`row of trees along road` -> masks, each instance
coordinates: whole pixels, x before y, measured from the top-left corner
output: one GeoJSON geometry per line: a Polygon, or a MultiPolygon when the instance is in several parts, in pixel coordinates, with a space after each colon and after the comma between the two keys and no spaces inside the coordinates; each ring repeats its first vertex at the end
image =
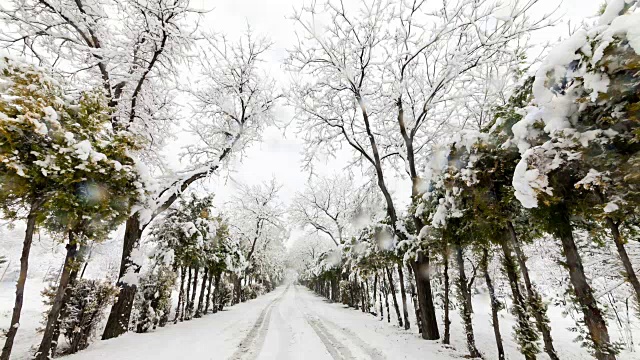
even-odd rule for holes
{"type": "MultiPolygon", "coordinates": [[[[371,291],[391,296],[398,322],[409,329],[407,293],[415,300],[419,331],[424,339],[449,341],[450,263],[455,264],[457,297],[470,355],[479,356],[473,333],[471,290],[478,271],[483,272],[488,288],[493,292],[487,266],[498,253],[511,289],[516,338],[526,359],[535,359],[541,336],[547,356],[557,360],[543,298],[529,275],[523,245],[539,237],[560,243],[571,286],[571,294],[582,315],[577,328],[597,359],[614,359],[619,347],[611,341],[602,309],[587,278],[575,234],[604,243],[613,241],[634,296],[640,299],[640,284],[625,246],[636,234],[638,85],[637,2],[612,0],[594,24],[580,29],[537,61],[527,60],[529,34],[552,24],[551,15],[531,16],[536,0],[518,1],[505,5],[486,0],[445,2],[368,0],[356,2],[318,1],[303,5],[293,16],[299,41],[291,48],[284,67],[295,74],[287,98],[296,111],[298,131],[305,144],[306,165],[345,146],[354,151],[349,170],[362,169],[372,182],[350,186],[347,178],[314,182],[296,198],[290,210],[293,219],[331,238],[332,248],[313,250],[307,280],[320,294],[371,311],[371,291]],[[442,267],[444,281],[444,331],[441,335],[434,306],[433,269],[442,267]],[[410,180],[411,205],[401,210],[389,186],[394,175],[410,180]],[[468,253],[478,258],[470,275],[468,253]]],[[[206,310],[205,291],[222,271],[235,288],[232,302],[243,301],[242,284],[275,284],[282,272],[274,254],[282,253],[281,239],[286,237],[276,182],[241,189],[225,217],[207,210],[210,199],[192,198],[176,204],[182,193],[258,140],[265,127],[273,123],[274,83],[258,66],[271,43],[249,32],[236,42],[197,29],[199,15],[186,0],[10,0],[0,10],[2,45],[39,63],[39,67],[3,55],[0,61],[0,175],[2,216],[27,220],[15,305],[1,360],[8,360],[19,324],[33,231],[40,227],[66,243],[67,252],[36,358],[49,359],[57,344],[59,318],[80,274],[87,245],[105,239],[118,225],[125,223],[118,289],[102,338],[109,339],[128,331],[135,302],[135,330],[142,331],[167,322],[167,285],[179,277],[182,293],[178,319],[187,319],[206,310]],[[195,140],[184,149],[189,168],[171,173],[159,153],[175,125],[187,130],[195,140]],[[169,219],[149,232],[159,245],[150,270],[140,279],[142,260],[138,255],[143,232],[158,218],[169,219]],[[191,119],[181,119],[175,96],[187,93],[191,119]],[[137,295],[138,283],[146,287],[137,295]]],[[[504,357],[498,320],[493,322],[498,352],[504,357]]],[[[492,294],[494,321],[501,306],[492,294]]]]}
{"type": "MultiPolygon", "coordinates": [[[[2,163],[0,173],[3,183],[0,193],[3,215],[13,222],[26,216],[27,222],[14,309],[2,356],[8,359],[19,327],[31,245],[36,228],[44,230],[56,240],[66,244],[66,257],[55,286],[45,291],[45,299],[48,306],[41,343],[35,358],[47,358],[56,353],[74,352],[86,347],[105,307],[113,296],[109,286],[81,279],[90,257],[86,256],[91,245],[105,240],[128,217],[134,207],[150,195],[136,161],[130,154],[140,150],[140,138],[127,131],[112,132],[110,121],[112,108],[101,89],[81,93],[75,97],[65,92],[69,85],[54,75],[39,68],[5,56],[0,61],[3,97],[0,101],[0,118],[2,163]],[[70,341],[69,349],[57,349],[61,333],[70,341]],[[97,302],[82,302],[82,297],[97,298],[97,302]]],[[[211,197],[185,199],[169,207],[167,213],[153,228],[149,242],[156,250],[151,257],[151,268],[140,278],[135,270],[125,273],[120,282],[143,285],[142,291],[138,292],[133,327],[138,333],[167,323],[172,288],[180,270],[180,295],[175,321],[207,314],[210,304],[215,313],[225,305],[236,303],[273,289],[282,279],[283,232],[272,232],[266,237],[259,228],[251,239],[229,228],[242,229],[255,211],[261,222],[279,224],[278,185],[272,182],[267,185],[244,189],[244,201],[271,207],[272,211],[257,212],[257,208],[239,206],[239,210],[230,210],[234,217],[230,221],[214,214],[211,197]],[[200,272],[203,276],[196,307],[196,288],[200,272]],[[227,284],[233,283],[236,296],[233,300],[227,284]],[[246,275],[247,280],[243,289],[239,280],[246,275]]],[[[146,257],[135,258],[140,268],[146,257]]]]}
{"type": "Polygon", "coordinates": [[[272,123],[272,109],[277,98],[272,80],[259,69],[261,58],[270,45],[268,41],[249,32],[239,41],[203,33],[196,28],[200,13],[191,8],[188,0],[120,1],[64,1],[30,0],[9,2],[0,8],[0,21],[3,25],[2,45],[43,65],[43,69],[25,65],[20,61],[2,58],[2,93],[9,95],[0,101],[2,128],[2,214],[12,219],[27,217],[27,226],[12,322],[1,356],[3,360],[9,358],[19,323],[31,243],[36,227],[43,227],[66,242],[68,253],[58,290],[37,358],[48,358],[54,338],[53,325],[63,304],[66,285],[76,277],[82,252],[88,241],[99,241],[124,221],[126,225],[118,284],[119,292],[102,337],[107,340],[127,331],[136,292],[136,279],[142,265],[132,258],[148,225],[171,206],[192,184],[214,172],[252,143],[259,140],[264,127],[272,123]],[[197,139],[184,151],[190,167],[171,174],[159,153],[178,121],[197,139]],[[188,95],[193,115],[188,121],[180,117],[175,97],[185,91],[188,95]],[[183,92],[180,71],[186,67],[192,68],[194,78],[183,92]]]}
{"type": "MultiPolygon", "coordinates": [[[[485,1],[462,1],[437,5],[419,1],[392,3],[373,1],[354,5],[341,2],[315,2],[296,13],[300,41],[291,52],[287,67],[301,74],[289,97],[301,121],[300,134],[305,140],[309,164],[317,154],[331,153],[346,143],[355,153],[351,164],[371,173],[386,214],[366,226],[340,227],[341,204],[352,200],[332,201],[327,194],[341,194],[338,184],[310,185],[293,206],[299,222],[333,239],[345,233],[336,249],[308,244],[296,251],[316,255],[305,262],[314,265],[304,273],[304,281],[320,294],[372,313],[379,293],[381,316],[384,296],[390,321],[388,295],[391,295],[399,325],[409,329],[406,296],[414,296],[419,329],[423,337],[450,343],[450,288],[454,288],[470,357],[483,356],[476,348],[471,297],[475,278],[482,274],[490,295],[498,358],[505,359],[498,313],[504,305],[498,302],[488,266],[494,257],[500,257],[502,271],[510,286],[515,338],[525,359],[534,359],[542,349],[552,359],[557,359],[546,304],[529,273],[524,245],[543,238],[546,247],[558,246],[568,276],[569,296],[578,312],[577,323],[578,340],[598,359],[614,359],[622,344],[612,342],[604,311],[588,279],[576,237],[603,245],[614,244],[632,302],[640,301],[640,283],[625,244],[637,238],[638,72],[640,49],[634,39],[639,15],[634,1],[611,1],[602,11],[596,23],[577,31],[543,55],[540,61],[531,65],[526,62],[526,34],[548,25],[549,17],[533,18],[526,13],[535,1],[504,8],[485,1]],[[411,180],[412,201],[404,216],[399,215],[386,180],[400,172],[411,180]],[[444,333],[440,334],[435,313],[431,280],[435,268],[441,272],[444,333]],[[458,274],[452,285],[449,273],[451,264],[458,274]],[[408,269],[411,287],[405,290],[408,269]],[[396,297],[398,283],[401,300],[396,297]]],[[[357,219],[358,207],[350,206],[350,216],[357,219]]]]}

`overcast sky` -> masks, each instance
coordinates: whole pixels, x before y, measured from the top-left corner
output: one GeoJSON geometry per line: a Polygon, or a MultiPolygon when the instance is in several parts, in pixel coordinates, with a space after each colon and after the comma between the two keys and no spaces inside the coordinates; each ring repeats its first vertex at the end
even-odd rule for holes
{"type": "MultiPolygon", "coordinates": [[[[249,24],[254,32],[266,36],[273,42],[273,46],[268,54],[265,65],[271,75],[282,84],[287,84],[288,75],[282,68],[281,64],[286,55],[286,50],[294,40],[293,22],[288,18],[292,13],[294,8],[299,9],[303,0],[193,0],[193,7],[211,10],[204,18],[202,26],[227,35],[232,39],[241,35],[249,24]]],[[[282,130],[272,128],[264,132],[264,141],[251,147],[243,158],[235,161],[232,165],[233,173],[224,172],[205,181],[203,190],[215,191],[218,203],[223,203],[234,190],[233,181],[255,184],[275,177],[283,186],[281,195],[284,202],[288,202],[296,191],[303,188],[309,174],[301,169],[301,143],[296,137],[294,132],[289,130],[284,137],[282,130]]],[[[559,4],[557,0],[540,0],[532,15],[540,15],[560,6],[556,14],[562,21],[556,28],[539,31],[532,36],[535,42],[555,41],[568,35],[569,23],[573,27],[585,19],[594,17],[603,0],[566,0],[559,4]]],[[[346,151],[326,164],[317,164],[316,170],[327,174],[341,170],[350,154],[346,151]]],[[[410,186],[396,179],[390,181],[400,204],[409,204],[410,186]]],[[[283,105],[276,113],[281,122],[290,122],[292,117],[292,110],[283,105]]]]}

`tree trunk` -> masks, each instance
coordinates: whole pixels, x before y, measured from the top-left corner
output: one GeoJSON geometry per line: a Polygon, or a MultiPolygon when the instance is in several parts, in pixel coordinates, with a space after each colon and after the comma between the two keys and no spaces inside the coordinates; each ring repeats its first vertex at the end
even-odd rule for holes
{"type": "Polygon", "coordinates": [[[380,277],[378,272],[376,269],[376,278],[379,279],[379,283],[378,294],[380,315],[380,320],[384,320],[383,301],[382,297],[383,291],[383,284],[384,276],[380,277]]]}
{"type": "Polygon", "coordinates": [[[77,264],[72,269],[69,275],[69,279],[67,285],[67,289],[65,290],[58,318],[54,325],[53,338],[52,336],[50,355],[56,356],[57,347],[61,329],[60,330],[61,321],[68,316],[68,311],[67,306],[69,303],[71,295],[71,289],[76,283],[79,273],[79,266],[84,260],[84,254],[86,250],[86,246],[80,246],[76,252],[74,263],[77,264]]]}
{"type": "Polygon", "coordinates": [[[375,306],[376,298],[377,300],[378,282],[378,275],[377,270],[374,276],[373,291],[373,304],[372,302],[373,310],[373,314],[376,315],[375,312],[377,310],[375,306]]]}
{"type": "Polygon", "coordinates": [[[35,229],[37,213],[44,201],[39,199],[31,203],[29,213],[27,217],[27,224],[20,261],[20,271],[18,280],[16,286],[16,294],[10,327],[6,335],[6,339],[0,356],[0,360],[9,360],[12,349],[13,343],[19,327],[22,306],[23,304],[24,290],[27,279],[29,256],[35,229]]]}
{"type": "Polygon", "coordinates": [[[385,300],[385,304],[387,316],[388,323],[390,323],[390,309],[388,297],[389,293],[389,288],[385,279],[384,274],[383,274],[382,278],[384,282],[384,288],[383,293],[385,300]]]}
{"type": "Polygon", "coordinates": [[[174,324],[176,324],[181,315],[182,311],[181,307],[182,307],[184,303],[184,299],[185,295],[184,296],[185,271],[186,269],[183,265],[180,269],[180,279],[181,277],[180,284],[179,295],[178,299],[178,303],[176,308],[174,320],[174,324]]]}
{"type": "Polygon", "coordinates": [[[389,287],[392,297],[394,308],[397,315],[398,321],[398,325],[403,328],[403,322],[401,314],[399,308],[397,299],[395,286],[393,282],[393,277],[391,271],[388,266],[384,266],[387,273],[389,283],[389,287]]]}
{"type": "Polygon", "coordinates": [[[208,269],[209,276],[207,290],[206,301],[204,311],[205,316],[208,312],[211,302],[211,291],[213,280],[213,276],[212,269],[208,269]]]}
{"type": "Polygon", "coordinates": [[[628,255],[624,245],[624,240],[620,232],[618,223],[614,222],[612,218],[606,216],[606,222],[610,230],[619,255],[624,267],[625,271],[626,278],[632,286],[635,292],[637,302],[640,304],[640,282],[635,272],[628,255]]]}
{"type": "Polygon", "coordinates": [[[416,280],[416,285],[418,300],[421,316],[422,334],[422,338],[428,340],[436,340],[440,338],[434,306],[430,278],[429,270],[430,263],[429,254],[426,250],[422,250],[418,255],[417,260],[411,263],[416,280]]]}
{"type": "Polygon", "coordinates": [[[526,261],[527,259],[522,250],[514,227],[511,221],[507,221],[507,227],[510,235],[511,243],[515,250],[516,256],[520,270],[524,280],[529,306],[536,320],[536,326],[538,330],[542,335],[544,344],[544,348],[551,360],[560,360],[555,350],[551,334],[550,322],[546,313],[547,307],[540,295],[534,287],[530,278],[526,261]]]}
{"type": "MultiPolygon", "coordinates": [[[[429,249],[423,249],[418,254],[418,258],[416,264],[412,264],[416,278],[417,292],[421,317],[420,322],[422,329],[421,333],[423,338],[429,340],[435,340],[439,338],[439,333],[433,300],[433,296],[431,287],[429,269],[429,249]]],[[[398,110],[397,119],[400,131],[406,147],[407,162],[412,183],[412,202],[415,206],[421,195],[420,190],[420,186],[421,180],[417,172],[413,142],[414,138],[407,130],[404,118],[404,112],[402,96],[396,99],[396,105],[398,110]]],[[[416,235],[419,235],[424,225],[421,218],[414,215],[413,219],[416,231],[416,235]]],[[[393,223],[395,224],[396,219],[392,218],[393,223]]]]}
{"type": "Polygon", "coordinates": [[[460,296],[461,316],[465,330],[466,339],[469,352],[469,356],[473,358],[482,357],[476,346],[472,320],[472,312],[473,314],[471,299],[471,295],[468,288],[464,265],[463,252],[461,246],[456,246],[456,261],[458,268],[459,275],[458,284],[458,288],[460,296]]]}
{"type": "Polygon", "coordinates": [[[187,315],[189,320],[193,319],[195,308],[195,302],[197,294],[197,289],[199,270],[199,266],[196,266],[194,269],[193,283],[192,287],[191,296],[189,304],[190,307],[189,307],[187,315]]]}
{"type": "Polygon", "coordinates": [[[571,281],[576,298],[584,316],[584,321],[587,326],[590,336],[595,348],[595,355],[598,360],[614,360],[615,356],[613,352],[606,323],[594,297],[592,289],[588,283],[584,270],[581,258],[574,240],[569,216],[569,212],[565,203],[561,203],[555,206],[555,214],[552,215],[556,224],[555,234],[561,241],[571,281]]]}
{"type": "Polygon", "coordinates": [[[206,286],[207,285],[208,269],[209,268],[205,268],[204,271],[201,287],[198,303],[196,310],[195,317],[198,318],[202,317],[203,309],[203,304],[206,286]]]}
{"type": "Polygon", "coordinates": [[[214,296],[212,308],[213,313],[217,313],[220,308],[221,310],[220,290],[220,281],[221,273],[219,272],[215,274],[214,292],[214,296]]]}
{"type": "Polygon", "coordinates": [[[354,290],[354,286],[352,281],[350,281],[349,284],[350,297],[349,302],[349,306],[358,309],[357,301],[356,300],[354,290]]]}
{"type": "Polygon", "coordinates": [[[234,297],[233,304],[237,304],[241,302],[241,281],[242,279],[236,274],[233,275],[234,283],[234,297]]]}
{"type": "Polygon", "coordinates": [[[140,265],[132,262],[130,256],[133,250],[139,242],[143,231],[140,224],[139,215],[136,213],[127,219],[123,245],[123,250],[119,275],[119,280],[117,285],[120,289],[116,302],[112,307],[102,337],[103,340],[111,339],[120,335],[127,331],[136,290],[136,286],[123,281],[124,276],[126,275],[130,268],[137,274],[140,270],[140,265]]]}
{"type": "Polygon", "coordinates": [[[398,267],[398,273],[400,286],[402,303],[403,307],[403,314],[404,326],[405,330],[410,330],[410,322],[408,316],[408,312],[407,299],[404,281],[404,275],[402,267],[403,267],[402,263],[400,262],[397,267],[398,267]]]}
{"type": "Polygon", "coordinates": [[[409,279],[410,286],[409,290],[415,314],[417,327],[419,333],[421,334],[422,332],[421,317],[420,312],[420,308],[417,300],[415,282],[415,275],[414,275],[411,267],[407,266],[408,273],[410,278],[409,279]]]}
{"type": "Polygon", "coordinates": [[[444,331],[443,344],[450,344],[450,326],[451,322],[450,317],[450,290],[449,267],[449,250],[446,244],[443,253],[444,293],[444,305],[443,303],[444,311],[444,331]]]}
{"type": "Polygon", "coordinates": [[[75,262],[78,248],[74,237],[70,232],[69,237],[69,242],[66,247],[67,251],[62,273],[60,277],[58,288],[52,305],[47,317],[47,321],[42,340],[35,356],[35,360],[44,360],[49,359],[57,321],[63,304],[63,299],[65,295],[67,287],[69,283],[74,266],[76,266],[75,262]]]}
{"type": "Polygon", "coordinates": [[[499,311],[502,306],[498,299],[497,299],[492,281],[488,271],[488,262],[489,262],[487,249],[483,249],[483,255],[481,263],[482,269],[484,273],[485,281],[489,292],[491,303],[492,321],[498,354],[498,360],[505,360],[505,356],[502,338],[501,336],[499,322],[499,311]]]}
{"type": "Polygon", "coordinates": [[[191,308],[191,295],[192,277],[192,273],[193,269],[191,267],[187,267],[187,273],[188,275],[186,285],[186,290],[185,301],[183,304],[183,309],[181,317],[181,321],[188,320],[190,316],[189,312],[191,308]]]}
{"type": "Polygon", "coordinates": [[[361,301],[361,310],[362,312],[366,312],[366,304],[365,306],[366,296],[364,290],[364,285],[362,281],[360,281],[359,285],[359,289],[361,301]]]}
{"type": "Polygon", "coordinates": [[[369,289],[368,277],[366,277],[365,280],[365,291],[366,309],[367,307],[366,312],[370,313],[371,311],[371,299],[369,289]]]}
{"type": "Polygon", "coordinates": [[[516,265],[513,258],[513,254],[508,242],[503,239],[499,242],[503,252],[503,268],[507,275],[512,294],[512,303],[511,313],[515,316],[518,329],[515,333],[518,342],[520,346],[520,350],[527,360],[535,360],[537,352],[539,351],[537,343],[539,338],[529,319],[528,308],[520,290],[520,284],[516,265]]]}
{"type": "Polygon", "coordinates": [[[333,277],[331,279],[331,301],[333,302],[337,302],[339,298],[338,295],[338,288],[337,279],[333,277]]]}

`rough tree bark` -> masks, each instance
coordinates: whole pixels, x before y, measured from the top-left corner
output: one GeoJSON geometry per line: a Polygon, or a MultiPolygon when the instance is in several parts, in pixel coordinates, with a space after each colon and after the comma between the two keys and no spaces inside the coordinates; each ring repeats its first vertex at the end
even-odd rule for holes
{"type": "Polygon", "coordinates": [[[640,304],[640,282],[632,265],[624,245],[624,240],[620,232],[619,224],[609,217],[606,217],[606,222],[612,234],[613,239],[620,258],[623,264],[624,269],[626,278],[632,286],[635,292],[637,302],[640,304]]]}
{"type": "Polygon", "coordinates": [[[47,321],[41,342],[35,356],[35,360],[45,360],[49,359],[55,330],[59,315],[63,305],[63,299],[65,295],[68,284],[69,284],[73,267],[77,265],[75,263],[78,247],[74,236],[70,232],[69,237],[69,242],[66,246],[67,251],[62,273],[60,277],[59,283],[52,306],[47,316],[47,321]]]}
{"type": "Polygon", "coordinates": [[[516,333],[519,338],[520,345],[520,349],[526,360],[535,360],[537,349],[534,350],[523,346],[523,343],[534,344],[538,341],[538,335],[535,331],[530,322],[528,312],[528,307],[520,291],[520,283],[517,271],[517,266],[514,260],[512,250],[507,241],[501,239],[500,244],[503,254],[503,267],[508,279],[512,294],[512,312],[516,319],[519,329],[516,333]]]}
{"type": "Polygon", "coordinates": [[[67,284],[67,288],[64,293],[62,304],[58,317],[58,321],[55,322],[50,353],[55,358],[57,349],[59,337],[61,333],[61,329],[60,327],[62,319],[65,319],[68,315],[68,310],[67,306],[69,303],[71,296],[71,288],[75,285],[79,275],[79,266],[84,260],[86,250],[86,246],[79,246],[76,252],[74,264],[69,275],[69,279],[67,284]]]}
{"type": "MultiPolygon", "coordinates": [[[[640,282],[629,258],[628,254],[624,245],[625,243],[624,239],[621,234],[619,226],[621,222],[617,222],[608,215],[605,220],[607,226],[611,232],[612,237],[624,269],[626,279],[632,286],[635,292],[637,303],[640,304],[640,282]]],[[[604,205],[607,201],[604,194],[598,189],[596,189],[596,193],[601,203],[604,205]]]]}
{"type": "Polygon", "coordinates": [[[505,355],[504,351],[503,342],[501,335],[499,323],[499,312],[501,305],[498,299],[497,299],[492,281],[488,271],[488,262],[489,262],[487,249],[485,248],[483,252],[481,263],[482,268],[484,275],[485,281],[489,292],[491,304],[492,321],[492,325],[494,330],[494,337],[495,337],[498,354],[498,360],[505,360],[505,355]]]}
{"type": "Polygon", "coordinates": [[[361,310],[362,312],[366,312],[366,304],[365,306],[366,296],[364,290],[364,285],[362,281],[360,281],[358,285],[359,285],[359,290],[361,301],[361,310]]]}
{"type": "Polygon", "coordinates": [[[471,295],[467,286],[468,282],[466,276],[462,248],[459,246],[456,247],[456,261],[458,268],[459,275],[458,280],[458,289],[460,294],[461,316],[465,330],[466,340],[469,352],[469,356],[473,358],[482,357],[476,346],[472,320],[472,315],[473,311],[471,305],[471,295]]]}
{"type": "Polygon", "coordinates": [[[134,248],[137,247],[143,231],[140,222],[139,216],[137,213],[128,218],[126,223],[122,256],[117,285],[120,289],[116,302],[112,306],[102,338],[104,340],[119,336],[127,331],[132,308],[135,297],[136,289],[135,285],[126,283],[122,280],[129,269],[135,272],[139,272],[140,267],[131,261],[130,256],[134,248]]]}
{"type": "Polygon", "coordinates": [[[393,282],[393,278],[392,273],[389,267],[385,265],[385,269],[388,277],[389,285],[389,289],[391,293],[394,307],[398,320],[398,325],[403,328],[403,322],[398,303],[396,294],[396,290],[395,286],[393,282]]]}
{"type": "Polygon", "coordinates": [[[336,278],[332,277],[331,280],[331,300],[332,302],[336,302],[340,299],[339,298],[338,282],[336,278]]]}
{"type": "Polygon", "coordinates": [[[215,276],[214,291],[212,310],[213,313],[217,313],[219,309],[220,310],[221,310],[222,302],[220,299],[220,283],[221,273],[217,272],[215,276]]]}
{"type": "Polygon", "coordinates": [[[190,299],[191,301],[191,295],[192,273],[192,269],[191,267],[187,267],[187,271],[188,277],[187,275],[186,289],[185,300],[183,303],[183,308],[181,317],[180,321],[189,320],[189,310],[191,306],[190,299]]]}
{"type": "Polygon", "coordinates": [[[443,344],[450,344],[450,326],[451,322],[450,317],[450,290],[449,267],[449,251],[448,246],[446,243],[443,252],[443,264],[444,298],[443,302],[444,318],[444,329],[443,344]]]}
{"type": "Polygon", "coordinates": [[[411,299],[414,309],[416,320],[417,328],[420,335],[422,332],[421,317],[420,308],[417,299],[415,284],[415,276],[410,266],[406,266],[410,277],[409,281],[410,285],[409,293],[410,292],[411,299]]]}
{"type": "MultiPolygon", "coordinates": [[[[429,340],[435,340],[440,338],[439,333],[433,300],[433,296],[431,287],[430,274],[428,270],[430,258],[429,249],[422,249],[419,253],[416,262],[411,264],[414,269],[414,273],[416,278],[416,285],[421,317],[420,321],[422,338],[429,340]]],[[[420,190],[421,179],[418,174],[415,162],[415,153],[413,143],[416,128],[408,131],[404,119],[404,110],[401,94],[396,103],[398,112],[397,119],[400,131],[405,144],[407,155],[407,161],[412,184],[412,202],[415,206],[421,195],[420,190]]],[[[413,216],[416,235],[420,234],[421,229],[425,226],[419,216],[413,216]]]]}
{"type": "Polygon", "coordinates": [[[207,282],[208,274],[208,268],[204,268],[204,272],[198,302],[198,304],[196,310],[195,317],[198,318],[202,317],[203,309],[203,304],[207,282]]]}
{"type": "Polygon", "coordinates": [[[206,301],[204,311],[205,316],[207,314],[210,307],[211,301],[211,292],[213,280],[213,273],[211,268],[208,269],[209,276],[207,290],[206,301]]]}
{"type": "Polygon", "coordinates": [[[366,303],[366,308],[367,308],[366,312],[371,312],[371,299],[369,289],[369,279],[367,276],[365,279],[365,285],[366,303]]]}
{"type": "Polygon", "coordinates": [[[180,278],[181,278],[180,282],[180,286],[178,299],[178,303],[175,311],[174,324],[176,324],[182,313],[181,309],[184,302],[184,294],[185,272],[185,267],[183,266],[181,267],[180,268],[180,278]]]}
{"type": "Polygon", "coordinates": [[[407,299],[405,287],[404,280],[403,266],[401,262],[399,262],[397,268],[398,266],[398,273],[400,286],[402,303],[403,307],[403,314],[404,326],[405,330],[410,329],[410,322],[408,316],[408,312],[407,299]]]}
{"type": "Polygon", "coordinates": [[[415,275],[418,300],[421,316],[422,334],[422,338],[428,340],[436,340],[440,338],[435,311],[429,270],[430,264],[429,252],[423,248],[418,254],[416,261],[410,262],[415,275]]]}
{"type": "Polygon", "coordinates": [[[377,293],[378,289],[377,284],[378,286],[378,275],[377,270],[374,275],[373,292],[373,300],[372,304],[373,308],[373,314],[376,315],[375,312],[377,310],[375,306],[376,301],[377,297],[377,293]]]}
{"type": "Polygon", "coordinates": [[[433,300],[429,271],[430,262],[429,255],[424,249],[423,251],[419,252],[417,259],[411,263],[412,268],[414,272],[416,280],[416,286],[419,308],[420,308],[422,329],[422,338],[429,340],[436,340],[440,338],[433,300]]]}
{"type": "Polygon", "coordinates": [[[584,321],[587,327],[594,346],[595,355],[598,360],[616,360],[612,350],[607,326],[585,274],[581,258],[573,236],[569,210],[564,202],[555,205],[552,214],[556,224],[555,230],[555,234],[561,242],[563,248],[570,279],[575,295],[577,301],[584,315],[584,321]]]}
{"type": "Polygon", "coordinates": [[[234,297],[233,304],[237,304],[241,302],[241,292],[242,294],[241,285],[241,279],[237,274],[233,274],[232,276],[234,283],[234,297]]]}
{"type": "Polygon", "coordinates": [[[196,266],[194,269],[193,283],[191,292],[191,296],[189,301],[188,303],[187,316],[186,320],[190,320],[193,318],[195,307],[195,302],[197,293],[197,289],[199,270],[199,266],[196,266]]]}
{"type": "Polygon", "coordinates": [[[383,286],[384,280],[384,276],[378,276],[378,272],[376,272],[376,274],[380,279],[379,298],[380,318],[381,321],[384,320],[384,313],[383,304],[384,306],[383,299],[384,288],[383,286]]]}
{"type": "Polygon", "coordinates": [[[353,281],[350,281],[348,287],[349,285],[349,295],[350,293],[349,300],[349,306],[358,309],[358,304],[355,297],[355,287],[353,283],[353,281]]]}
{"type": "Polygon", "coordinates": [[[536,326],[538,330],[542,335],[544,344],[544,348],[551,360],[560,360],[555,350],[551,334],[551,330],[546,312],[547,308],[540,295],[534,287],[530,278],[525,255],[521,248],[515,229],[511,221],[507,221],[507,227],[510,235],[511,243],[515,250],[516,256],[520,270],[524,280],[528,301],[532,312],[536,321],[536,326]]]}
{"type": "Polygon", "coordinates": [[[25,284],[27,279],[29,256],[36,224],[37,213],[44,202],[44,199],[37,199],[31,203],[29,212],[27,218],[27,224],[20,261],[20,270],[18,280],[16,286],[16,294],[10,327],[6,335],[6,339],[0,356],[0,360],[9,360],[15,337],[19,328],[20,319],[23,302],[25,284]]]}
{"type": "MultiPolygon", "coordinates": [[[[383,287],[381,288],[382,292],[381,295],[384,296],[386,310],[388,323],[390,323],[390,310],[388,298],[388,290],[389,290],[385,274],[383,269],[383,272],[381,276],[382,284],[383,282],[383,287]]],[[[384,315],[383,318],[384,320],[384,315]]]]}

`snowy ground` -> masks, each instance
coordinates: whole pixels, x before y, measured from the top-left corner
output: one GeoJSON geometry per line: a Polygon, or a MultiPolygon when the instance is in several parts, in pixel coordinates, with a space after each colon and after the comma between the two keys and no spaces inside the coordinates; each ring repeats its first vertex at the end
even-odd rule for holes
{"type": "MultiPolygon", "coordinates": [[[[412,328],[408,331],[398,327],[392,306],[391,323],[368,314],[336,304],[330,304],[301,286],[291,285],[288,289],[283,286],[268,294],[251,301],[231,307],[220,313],[191,321],[168,326],[148,334],[130,334],[108,341],[97,340],[86,350],[70,359],[131,359],[164,358],[207,359],[246,358],[274,359],[299,358],[312,359],[335,358],[440,359],[461,358],[466,352],[466,345],[457,309],[452,309],[451,350],[437,342],[423,341],[416,332],[413,306],[409,300],[409,312],[412,328]]],[[[45,277],[59,268],[64,258],[63,247],[42,235],[35,241],[27,284],[21,326],[17,336],[12,360],[28,360],[41,336],[36,331],[42,318],[44,309],[40,292],[46,286],[45,277]]],[[[19,226],[14,229],[0,231],[0,253],[7,254],[11,260],[4,278],[0,283],[0,328],[8,326],[14,299],[21,240],[24,229],[19,226]]],[[[549,312],[554,342],[561,359],[566,360],[591,359],[585,350],[573,340],[577,334],[567,329],[575,326],[574,320],[562,314],[564,307],[550,306],[549,312]]],[[[479,278],[478,293],[474,294],[473,301],[475,312],[473,318],[478,347],[487,359],[496,359],[495,343],[491,326],[489,300],[479,278]]],[[[538,254],[535,246],[528,250],[535,280],[549,294],[563,291],[564,273],[549,253],[538,254]]],[[[115,275],[120,255],[118,243],[114,241],[96,247],[85,277],[103,278],[115,275]]],[[[513,339],[513,317],[504,309],[501,313],[500,324],[506,352],[510,360],[523,359],[513,339]]],[[[612,338],[619,340],[622,336],[631,337],[636,345],[640,338],[640,322],[632,318],[627,334],[616,320],[609,318],[608,323],[612,338]]],[[[509,292],[498,271],[493,273],[502,300],[508,302],[509,292]]],[[[640,359],[640,345],[627,349],[617,358],[621,360],[640,359]]],[[[601,278],[594,275],[592,279],[599,281],[598,288],[604,288],[601,278]]],[[[546,354],[539,354],[538,359],[547,360],[546,354]]],[[[589,264],[586,268],[593,269],[597,264],[589,264]]]]}
{"type": "Polygon", "coordinates": [[[187,358],[192,359],[381,359],[418,359],[429,353],[432,360],[460,358],[463,354],[445,348],[437,343],[420,340],[416,335],[391,326],[374,318],[336,304],[330,304],[300,285],[289,285],[280,287],[271,293],[249,302],[240,304],[220,313],[173,326],[169,326],[149,334],[129,334],[112,340],[96,342],[87,350],[66,358],[72,360],[107,358],[125,360],[146,358],[161,359],[187,358]]]}
{"type": "MultiPolygon", "coordinates": [[[[300,285],[282,286],[264,296],[191,321],[168,326],[146,334],[129,333],[121,337],[106,341],[97,340],[86,350],[64,359],[77,360],[106,358],[111,359],[235,359],[418,359],[427,357],[434,360],[460,359],[464,357],[466,348],[460,321],[456,311],[452,311],[452,346],[448,349],[438,342],[424,341],[416,334],[412,306],[409,302],[412,330],[406,331],[396,326],[396,317],[392,306],[391,323],[369,314],[347,308],[340,304],[332,304],[300,285]]],[[[39,337],[35,330],[41,317],[41,304],[38,296],[29,296],[25,307],[24,320],[12,359],[28,359],[31,346],[37,344],[39,337]]],[[[559,309],[553,308],[550,314],[555,342],[560,358],[564,360],[576,360],[590,358],[579,345],[570,340],[576,335],[566,329],[574,324],[571,319],[562,317],[559,309]]],[[[474,296],[474,322],[478,346],[487,359],[495,359],[495,344],[490,324],[488,298],[482,294],[474,296]]],[[[511,336],[513,323],[512,318],[502,311],[501,326],[508,359],[522,359],[511,336]]],[[[11,284],[5,281],[0,289],[0,304],[12,299],[11,284]]],[[[627,350],[618,358],[625,360],[638,359],[638,353],[627,350]]],[[[45,284],[32,281],[30,294],[45,284]]],[[[547,359],[546,354],[540,354],[538,359],[547,359]]]]}

